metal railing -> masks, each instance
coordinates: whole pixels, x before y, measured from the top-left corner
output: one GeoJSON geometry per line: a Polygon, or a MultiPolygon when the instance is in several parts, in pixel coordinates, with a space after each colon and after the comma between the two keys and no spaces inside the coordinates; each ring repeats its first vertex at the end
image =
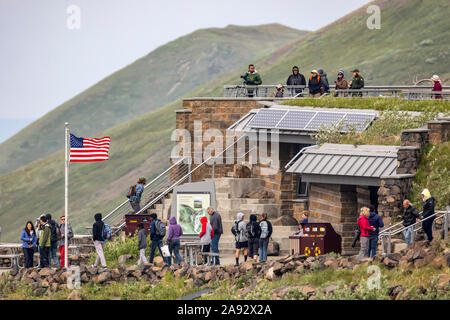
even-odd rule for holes
{"type": "MultiPolygon", "coordinates": [[[[403,222],[400,222],[380,231],[378,239],[381,240],[382,254],[390,254],[392,251],[392,237],[404,232],[407,229],[412,228],[412,233],[411,238],[413,242],[415,237],[416,232],[422,229],[422,222],[433,218],[432,227],[433,228],[437,219],[443,219],[444,239],[448,239],[448,234],[450,207],[445,211],[436,211],[434,214],[422,219],[407,227],[403,226],[403,222]]],[[[422,214],[422,212],[419,213],[422,214]]]]}
{"type": "MultiPolygon", "coordinates": [[[[175,177],[183,175],[190,170],[190,158],[184,157],[177,161],[147,184],[144,186],[144,190],[141,196],[144,203],[151,200],[154,196],[163,190],[169,185],[171,180],[175,175],[175,177]]],[[[129,200],[126,200],[118,206],[105,216],[104,216],[102,220],[110,225],[113,229],[117,229],[113,226],[120,222],[120,221],[126,214],[134,211],[131,206],[129,200]]]]}
{"type": "MultiPolygon", "coordinates": [[[[436,92],[432,91],[432,86],[367,86],[362,89],[335,89],[332,85],[329,92],[322,96],[330,96],[346,98],[359,97],[380,97],[378,96],[400,98],[411,100],[426,100],[437,99],[450,100],[450,86],[443,86],[444,91],[436,92]]],[[[263,85],[257,86],[235,85],[225,85],[223,97],[237,98],[242,97],[255,97],[274,98],[277,91],[276,85],[263,85]]],[[[283,98],[301,98],[309,96],[309,90],[307,86],[289,86],[285,85],[284,90],[283,98]]]]}
{"type": "Polygon", "coordinates": [[[310,145],[312,146],[308,146],[301,149],[285,166],[285,169],[288,169],[298,158],[305,150],[315,147],[317,147],[317,145],[310,145]]]}
{"type": "MultiPolygon", "coordinates": [[[[157,196],[154,197],[145,205],[137,212],[134,214],[141,214],[147,211],[149,208],[168,195],[174,188],[190,178],[193,173],[207,165],[213,160],[217,159],[223,155],[228,150],[233,147],[242,139],[246,137],[246,135],[241,135],[238,139],[228,146],[222,151],[217,155],[209,157],[193,169],[191,169],[185,174],[175,182],[171,184],[163,190],[159,192],[157,196]]],[[[122,230],[125,225],[125,222],[123,222],[115,228],[116,232],[122,230]]],[[[214,179],[214,168],[212,171],[212,176],[214,179]]],[[[215,161],[211,164],[214,165],[215,161]]],[[[170,180],[174,182],[174,179],[170,180]]]]}

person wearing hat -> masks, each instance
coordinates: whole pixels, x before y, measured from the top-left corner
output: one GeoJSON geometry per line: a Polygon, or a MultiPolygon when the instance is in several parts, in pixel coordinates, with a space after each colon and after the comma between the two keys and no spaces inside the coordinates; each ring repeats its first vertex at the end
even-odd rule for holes
{"type": "MultiPolygon", "coordinates": [[[[364,78],[360,75],[360,71],[357,69],[352,70],[354,78],[349,82],[350,88],[350,89],[355,90],[362,90],[360,89],[364,88],[364,78]]],[[[354,93],[353,96],[362,96],[362,93],[360,92],[358,93],[354,93]]]]}
{"type": "Polygon", "coordinates": [[[283,85],[279,84],[276,87],[277,91],[275,95],[276,98],[283,98],[284,94],[284,89],[283,85]]]}
{"type": "MultiPolygon", "coordinates": [[[[293,66],[292,70],[292,74],[288,77],[286,84],[289,86],[306,86],[306,81],[304,75],[299,72],[299,67],[297,66],[293,66]]],[[[292,96],[298,95],[301,96],[300,94],[303,92],[303,88],[294,88],[296,89],[291,89],[292,93],[292,96]]]]}
{"type": "Polygon", "coordinates": [[[320,75],[318,73],[315,69],[311,71],[311,75],[312,74],[309,78],[308,84],[309,92],[309,96],[314,98],[316,97],[320,97],[321,95],[321,89],[323,86],[320,75]]]}
{"type": "Polygon", "coordinates": [[[144,185],[146,184],[146,178],[142,177],[141,176],[135,186],[135,190],[134,194],[130,196],[130,204],[134,211],[136,213],[141,210],[141,208],[140,203],[142,194],[144,189],[144,185]]]}
{"type": "MultiPolygon", "coordinates": [[[[339,95],[338,89],[339,90],[347,90],[348,88],[348,84],[344,76],[344,71],[342,70],[338,71],[337,80],[335,80],[335,89],[336,91],[335,96],[338,97],[339,95]]],[[[348,93],[344,93],[344,97],[346,97],[348,93]]]]}
{"type": "MultiPolygon", "coordinates": [[[[430,79],[432,80],[434,85],[433,86],[432,92],[434,93],[442,91],[442,87],[439,76],[437,75],[432,75],[434,76],[430,79]]],[[[437,99],[442,99],[442,95],[434,94],[434,98],[437,99]]]]}
{"type": "Polygon", "coordinates": [[[323,69],[319,69],[317,70],[322,82],[321,93],[322,94],[328,94],[330,93],[328,80],[327,77],[327,73],[325,73],[323,69]]]}

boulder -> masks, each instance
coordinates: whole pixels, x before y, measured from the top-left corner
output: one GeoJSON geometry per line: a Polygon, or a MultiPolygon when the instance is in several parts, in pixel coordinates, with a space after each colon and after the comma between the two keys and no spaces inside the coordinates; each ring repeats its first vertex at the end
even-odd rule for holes
{"type": "Polygon", "coordinates": [[[314,295],[316,292],[316,291],[313,287],[309,286],[303,286],[302,288],[301,286],[301,291],[303,295],[310,296],[314,295]]]}
{"type": "Polygon", "coordinates": [[[39,275],[43,277],[46,277],[50,275],[50,268],[43,268],[39,271],[39,275]]]}
{"type": "Polygon", "coordinates": [[[118,261],[119,264],[126,264],[126,263],[131,261],[132,259],[132,255],[130,254],[127,254],[119,256],[118,261]]]}
{"type": "Polygon", "coordinates": [[[399,263],[399,261],[391,259],[392,258],[387,257],[383,260],[383,264],[389,268],[393,268],[397,266],[399,263]]]}
{"type": "Polygon", "coordinates": [[[100,284],[105,282],[109,280],[110,280],[111,274],[110,276],[110,272],[103,272],[94,278],[94,282],[96,283],[100,283],[100,284]]]}
{"type": "Polygon", "coordinates": [[[438,277],[437,282],[437,286],[441,288],[442,288],[450,284],[450,275],[448,274],[439,274],[438,277]]]}
{"type": "Polygon", "coordinates": [[[414,262],[414,267],[416,268],[420,268],[426,265],[426,263],[425,259],[421,258],[417,259],[415,259],[414,262]]]}
{"type": "Polygon", "coordinates": [[[338,269],[339,266],[337,261],[332,259],[333,260],[328,260],[324,262],[325,267],[326,267],[330,268],[334,270],[338,269]]]}
{"type": "Polygon", "coordinates": [[[449,267],[450,265],[450,254],[445,254],[447,255],[442,255],[434,258],[432,262],[432,264],[436,266],[449,267]]]}
{"type": "Polygon", "coordinates": [[[267,253],[268,256],[279,256],[280,252],[280,248],[279,243],[274,241],[270,240],[268,244],[267,253]]]}
{"type": "Polygon", "coordinates": [[[274,274],[279,275],[281,275],[282,271],[282,270],[284,266],[282,263],[277,262],[276,261],[271,269],[273,270],[274,274]]]}
{"type": "Polygon", "coordinates": [[[328,294],[332,293],[337,289],[337,285],[332,284],[330,285],[329,285],[323,289],[324,293],[324,294],[328,294]]]}
{"type": "Polygon", "coordinates": [[[270,281],[272,281],[273,280],[275,276],[274,272],[274,268],[272,266],[271,268],[267,270],[267,273],[266,271],[264,278],[270,281]]]}
{"type": "Polygon", "coordinates": [[[157,266],[158,267],[162,267],[164,265],[164,261],[162,257],[160,256],[156,256],[155,258],[154,256],[153,264],[157,266]]]}

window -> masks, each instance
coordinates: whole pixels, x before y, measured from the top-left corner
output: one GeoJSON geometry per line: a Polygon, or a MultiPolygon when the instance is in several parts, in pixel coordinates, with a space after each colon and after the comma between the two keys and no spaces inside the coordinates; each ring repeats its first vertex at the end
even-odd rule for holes
{"type": "Polygon", "coordinates": [[[306,182],[302,182],[301,177],[300,175],[297,175],[297,197],[308,197],[309,185],[310,184],[306,182]]]}

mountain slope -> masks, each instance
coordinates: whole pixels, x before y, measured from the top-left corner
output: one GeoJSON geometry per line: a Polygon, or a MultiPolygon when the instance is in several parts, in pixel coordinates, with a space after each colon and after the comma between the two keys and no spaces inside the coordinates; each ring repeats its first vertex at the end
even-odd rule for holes
{"type": "MultiPolygon", "coordinates": [[[[343,69],[348,80],[352,77],[351,70],[358,68],[362,73],[367,85],[412,85],[415,79],[429,79],[434,74],[438,74],[446,85],[450,84],[450,28],[448,20],[450,13],[450,3],[446,0],[383,0],[372,2],[329,25],[317,31],[310,33],[301,39],[278,50],[268,57],[255,62],[256,67],[260,73],[265,84],[285,83],[293,65],[298,65],[306,78],[312,69],[323,68],[328,74],[329,83],[333,86],[338,70],[343,69]],[[366,7],[375,4],[381,8],[381,29],[368,30],[366,23],[369,16],[366,12],[366,7]]],[[[215,96],[223,94],[222,86],[228,84],[240,84],[239,75],[243,72],[241,67],[211,81],[194,94],[201,96],[215,96]]]]}
{"type": "Polygon", "coordinates": [[[64,122],[69,122],[84,136],[93,136],[117,124],[122,123],[172,102],[188,93],[198,86],[228,71],[252,60],[266,55],[307,33],[277,24],[245,27],[231,25],[225,28],[202,29],[177,39],[160,47],[126,67],[114,73],[90,88],[53,110],[0,145],[0,174],[5,174],[21,166],[51,154],[63,146],[63,132],[64,122]]]}

